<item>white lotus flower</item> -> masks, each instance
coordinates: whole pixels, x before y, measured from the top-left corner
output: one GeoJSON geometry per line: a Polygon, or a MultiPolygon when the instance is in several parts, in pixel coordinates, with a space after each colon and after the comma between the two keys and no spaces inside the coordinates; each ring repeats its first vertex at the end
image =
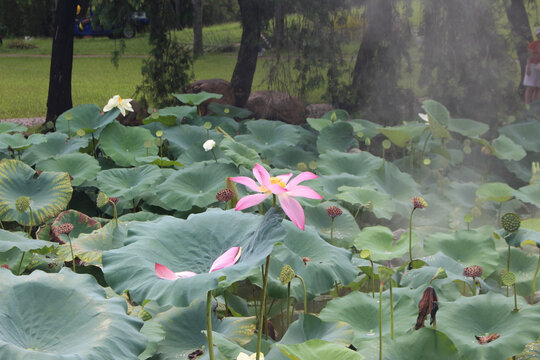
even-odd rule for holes
{"type": "Polygon", "coordinates": [[[116,107],[120,109],[121,114],[124,116],[126,115],[126,111],[130,111],[132,112],[134,111],[130,102],[133,99],[122,99],[119,95],[115,95],[113,98],[109,99],[108,103],[107,104],[103,109],[104,113],[105,112],[109,111],[116,107]]]}
{"type": "MultiPolygon", "coordinates": [[[[236,360],[255,360],[256,358],[256,353],[251,354],[253,355],[248,355],[242,352],[240,352],[236,360]]],[[[264,360],[264,354],[260,353],[260,360],[264,360]]]]}
{"type": "Polygon", "coordinates": [[[216,145],[216,142],[214,140],[210,139],[211,140],[207,140],[203,145],[203,147],[205,151],[209,151],[213,149],[216,145]]]}
{"type": "Polygon", "coordinates": [[[423,121],[427,122],[429,121],[428,119],[428,115],[423,113],[418,113],[418,115],[423,121]]]}

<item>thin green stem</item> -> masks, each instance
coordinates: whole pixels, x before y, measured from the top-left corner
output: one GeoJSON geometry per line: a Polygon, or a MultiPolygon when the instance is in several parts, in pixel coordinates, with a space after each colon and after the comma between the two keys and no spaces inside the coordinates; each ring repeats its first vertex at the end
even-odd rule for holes
{"type": "Polygon", "coordinates": [[[25,252],[24,251],[21,257],[21,260],[20,260],[17,272],[17,275],[20,275],[21,273],[21,268],[23,261],[23,260],[25,256],[25,252]]]}
{"type": "Polygon", "coordinates": [[[90,134],[92,135],[92,149],[94,158],[97,158],[96,150],[95,141],[94,133],[90,134]]]}
{"type": "Polygon", "coordinates": [[[275,194],[271,194],[273,195],[273,205],[271,206],[276,207],[276,203],[277,205],[276,200],[276,195],[275,194]]]}
{"type": "MultiPolygon", "coordinates": [[[[507,272],[511,271],[510,270],[510,264],[511,248],[509,244],[508,246],[507,263],[507,272]]],[[[507,298],[509,295],[509,287],[507,286],[506,292],[507,298]]]]}
{"type": "Polygon", "coordinates": [[[304,308],[304,314],[307,314],[307,296],[306,285],[304,280],[301,275],[296,274],[295,277],[299,278],[301,281],[303,286],[304,308]]]}
{"type": "Polygon", "coordinates": [[[286,314],[286,329],[288,329],[290,324],[290,286],[291,288],[290,281],[287,285],[287,290],[286,307],[287,305],[286,314]]]}
{"type": "Polygon", "coordinates": [[[270,255],[267,255],[266,262],[264,270],[263,279],[263,286],[262,290],[259,317],[258,330],[257,337],[256,356],[256,360],[260,360],[261,349],[262,337],[263,325],[263,321],[265,313],[266,301],[266,294],[268,281],[268,277],[270,264],[270,255]]]}
{"type": "Polygon", "coordinates": [[[410,215],[409,228],[409,250],[410,262],[409,267],[411,270],[413,261],[412,254],[412,222],[413,214],[416,208],[413,208],[410,215]]]}
{"type": "Polygon", "coordinates": [[[211,316],[212,300],[212,291],[208,291],[207,295],[206,314],[207,336],[208,347],[209,357],[210,360],[214,360],[215,359],[214,354],[213,343],[212,322],[211,316]]]}
{"type": "Polygon", "coordinates": [[[118,226],[118,216],[117,211],[116,204],[113,203],[112,205],[113,207],[113,217],[115,222],[115,226],[118,226]]]}
{"type": "Polygon", "coordinates": [[[383,287],[383,283],[381,280],[379,290],[380,299],[379,297],[379,360],[382,360],[382,299],[383,287]]]}
{"type": "Polygon", "coordinates": [[[392,279],[390,279],[389,284],[390,304],[390,310],[391,330],[391,339],[394,340],[394,319],[393,300],[392,279]]]}
{"type": "Polygon", "coordinates": [[[355,213],[354,218],[355,219],[356,219],[360,211],[363,207],[363,205],[360,205],[355,213]]]}
{"type": "Polygon", "coordinates": [[[69,234],[67,234],[68,240],[70,245],[70,249],[72,258],[72,262],[73,272],[76,273],[75,263],[75,259],[72,246],[72,242],[69,234]]]}
{"type": "Polygon", "coordinates": [[[334,222],[334,218],[332,218],[331,221],[331,240],[330,238],[331,245],[335,245],[333,243],[333,236],[334,222]]]}
{"type": "Polygon", "coordinates": [[[372,297],[375,298],[374,292],[375,282],[374,266],[374,262],[370,259],[371,266],[372,272],[371,278],[372,282],[372,297]]]}
{"type": "Polygon", "coordinates": [[[517,311],[519,310],[518,308],[517,299],[517,295],[516,286],[514,282],[513,286],[514,298],[515,305],[515,309],[513,310],[517,311]]]}
{"type": "Polygon", "coordinates": [[[535,304],[535,285],[537,276],[540,270],[540,253],[539,255],[539,259],[536,270],[534,274],[533,280],[532,283],[532,291],[531,304],[535,304]]]}
{"type": "Polygon", "coordinates": [[[215,150],[211,149],[212,154],[216,163],[218,162],[214,151],[215,150]]]}

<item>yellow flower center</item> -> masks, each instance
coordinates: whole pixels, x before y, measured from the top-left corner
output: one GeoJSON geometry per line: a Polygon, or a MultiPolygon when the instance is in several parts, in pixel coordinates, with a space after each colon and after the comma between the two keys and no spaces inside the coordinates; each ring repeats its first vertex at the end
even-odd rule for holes
{"type": "MultiPolygon", "coordinates": [[[[284,188],[286,187],[286,183],[281,179],[277,177],[270,177],[270,183],[272,184],[276,184],[284,188]]],[[[261,193],[262,192],[270,192],[270,190],[268,190],[262,186],[260,186],[261,193]]]]}
{"type": "Polygon", "coordinates": [[[119,104],[120,103],[124,100],[120,97],[118,99],[119,104]]]}

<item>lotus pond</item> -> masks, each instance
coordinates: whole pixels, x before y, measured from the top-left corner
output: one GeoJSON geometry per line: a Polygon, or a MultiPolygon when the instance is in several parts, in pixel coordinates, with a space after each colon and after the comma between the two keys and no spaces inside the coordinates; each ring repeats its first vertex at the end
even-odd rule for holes
{"type": "Polygon", "coordinates": [[[118,99],[105,113],[100,106],[89,104],[72,108],[57,119],[56,131],[26,135],[26,128],[12,123],[0,123],[0,299],[0,358],[14,360],[66,359],[218,359],[222,360],[437,359],[540,359],[539,251],[540,237],[540,141],[540,109],[535,106],[498,130],[471,119],[453,118],[442,104],[429,100],[422,104],[425,113],[401,126],[382,127],[367,120],[351,118],[344,110],[334,110],[301,126],[254,118],[244,109],[210,103],[207,115],[201,115],[201,104],[216,94],[177,94],[178,106],[157,109],[137,127],[125,127],[116,120],[120,112],[130,109],[118,99]]]}

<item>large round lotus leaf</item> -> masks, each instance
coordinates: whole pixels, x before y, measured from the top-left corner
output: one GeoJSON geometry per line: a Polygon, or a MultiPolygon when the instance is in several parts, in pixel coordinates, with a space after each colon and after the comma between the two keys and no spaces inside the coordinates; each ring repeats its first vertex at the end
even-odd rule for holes
{"type": "Polygon", "coordinates": [[[494,242],[490,233],[474,230],[459,230],[451,234],[438,233],[427,236],[424,240],[424,249],[428,254],[433,254],[439,251],[466,266],[477,265],[482,266],[484,273],[485,278],[496,269],[498,264],[497,257],[497,253],[494,242]]]}
{"type": "Polygon", "coordinates": [[[375,190],[367,186],[358,187],[342,186],[338,188],[339,193],[336,197],[339,199],[355,205],[365,206],[369,203],[373,210],[372,210],[376,217],[380,218],[391,219],[395,210],[395,205],[392,197],[384,193],[375,190]]]}
{"type": "Polygon", "coordinates": [[[401,172],[397,166],[388,162],[384,162],[383,166],[373,172],[372,181],[376,189],[391,196],[394,200],[396,208],[396,213],[406,216],[408,215],[411,209],[411,199],[421,193],[420,192],[419,186],[409,174],[401,172]]]}
{"type": "Polygon", "coordinates": [[[358,142],[355,136],[353,128],[350,123],[340,121],[322,129],[317,140],[317,148],[320,154],[330,151],[336,151],[345,152],[350,148],[358,146],[358,142]]]}
{"type": "Polygon", "coordinates": [[[38,253],[45,254],[49,252],[56,247],[56,244],[46,241],[30,239],[23,233],[5,231],[0,229],[0,253],[4,253],[9,251],[14,248],[15,248],[23,252],[33,252],[38,253]]]}
{"type": "Polygon", "coordinates": [[[0,133],[0,149],[7,149],[8,147],[15,150],[21,151],[30,147],[35,144],[39,144],[44,142],[47,140],[43,134],[32,134],[27,139],[23,134],[19,133],[12,134],[4,133],[0,133]]]}
{"type": "Polygon", "coordinates": [[[395,343],[385,343],[383,346],[383,359],[388,360],[407,360],[430,359],[463,360],[454,343],[449,339],[447,335],[432,328],[425,327],[415,331],[409,332],[397,338],[395,343]]]}
{"type": "Polygon", "coordinates": [[[434,119],[439,123],[445,126],[450,122],[450,116],[449,112],[444,105],[434,100],[428,99],[430,100],[426,100],[422,103],[422,107],[428,115],[434,119]]]}
{"type": "MultiPolygon", "coordinates": [[[[70,210],[62,211],[56,218],[52,224],[52,227],[57,227],[63,224],[69,223],[73,225],[73,229],[70,233],[70,237],[73,239],[78,237],[79,235],[92,233],[94,230],[98,230],[102,227],[100,223],[96,220],[90,217],[85,214],[75,210],[70,210]]],[[[66,234],[59,234],[60,238],[55,240],[54,236],[56,235],[52,235],[52,241],[68,242],[68,238],[66,234]]]]}
{"type": "Polygon", "coordinates": [[[198,106],[207,100],[212,99],[221,99],[224,94],[210,93],[204,91],[200,91],[202,92],[197,93],[175,94],[171,94],[176,98],[185,104],[194,106],[198,106]]]}
{"type": "MultiPolygon", "coordinates": [[[[517,293],[522,296],[530,296],[532,291],[532,282],[539,260],[539,254],[528,254],[518,248],[511,248],[511,252],[510,271],[514,273],[516,277],[516,285],[517,293]]],[[[499,251],[499,269],[505,269],[507,262],[507,249],[499,251]]],[[[538,275],[536,279],[535,288],[536,291],[540,290],[540,275],[538,275]]],[[[496,279],[501,283],[500,278],[500,274],[496,274],[496,279]]]]}
{"type": "Polygon", "coordinates": [[[490,127],[486,124],[474,120],[462,118],[450,118],[450,119],[447,125],[449,130],[460,134],[464,136],[473,137],[478,137],[482,135],[488,131],[490,127]]]}
{"type": "Polygon", "coordinates": [[[503,127],[498,128],[498,133],[505,135],[516,143],[521,145],[524,149],[529,151],[540,152],[540,143],[538,140],[540,137],[540,128],[538,120],[530,120],[530,121],[511,124],[503,127]]]}
{"type": "MultiPolygon", "coordinates": [[[[335,218],[334,222],[333,237],[334,245],[346,248],[350,248],[355,237],[359,230],[358,226],[353,216],[345,209],[343,209],[343,214],[335,218]]],[[[339,206],[335,203],[325,202],[313,207],[306,206],[304,210],[306,218],[306,223],[317,229],[319,235],[328,242],[330,242],[331,227],[331,219],[326,212],[327,207],[332,206],[339,206]]]]}
{"type": "Polygon", "coordinates": [[[470,297],[463,297],[453,302],[439,302],[439,310],[437,314],[437,329],[445,333],[454,343],[461,353],[466,355],[468,359],[482,360],[507,359],[520,353],[526,344],[538,338],[538,325],[540,321],[540,306],[528,306],[523,300],[519,299],[518,305],[521,309],[517,312],[513,311],[514,298],[490,292],[488,294],[470,297]],[[485,336],[499,333],[499,338],[486,344],[480,345],[474,336],[485,336]]]}
{"type": "Polygon", "coordinates": [[[321,155],[318,162],[318,170],[321,175],[338,175],[342,173],[358,176],[362,176],[367,175],[374,170],[380,168],[383,163],[383,160],[367,152],[355,153],[344,153],[336,151],[329,151],[326,153],[321,155]]]}
{"type": "Polygon", "coordinates": [[[195,106],[175,106],[173,107],[166,107],[158,110],[158,112],[160,116],[175,116],[177,120],[181,121],[185,118],[191,118],[197,114],[197,107],[195,106]]]}
{"type": "MultiPolygon", "coordinates": [[[[288,345],[299,344],[312,339],[318,339],[333,343],[340,344],[345,347],[352,343],[353,335],[353,331],[349,324],[342,322],[323,322],[316,316],[309,314],[300,314],[298,320],[292,323],[277,345],[288,345]]],[[[276,346],[273,346],[270,351],[264,358],[268,360],[288,360],[276,346]]]]}
{"type": "Polygon", "coordinates": [[[212,102],[208,104],[208,108],[210,112],[219,116],[227,116],[225,117],[244,119],[249,117],[253,114],[250,110],[243,108],[233,106],[229,105],[224,105],[216,102],[212,102]]]}
{"type": "Polygon", "coordinates": [[[235,165],[228,164],[204,163],[192,166],[188,168],[178,171],[161,184],[156,187],[156,193],[163,203],[170,208],[181,211],[190,210],[194,205],[202,208],[216,202],[216,193],[225,187],[226,178],[238,175],[235,165]]]}
{"type": "MultiPolygon", "coordinates": [[[[226,116],[220,115],[222,116],[206,116],[203,118],[204,122],[208,122],[211,123],[213,128],[218,126],[228,134],[235,135],[239,129],[240,125],[233,118],[226,116]]],[[[247,108],[246,111],[250,111],[247,108]]],[[[218,104],[216,103],[210,103],[213,104],[218,104]]]]}
{"type": "MultiPolygon", "coordinates": [[[[208,347],[206,336],[203,330],[206,330],[206,301],[202,299],[197,299],[189,307],[181,308],[172,308],[164,312],[160,313],[150,321],[159,323],[162,327],[166,334],[164,339],[158,343],[157,353],[162,360],[167,360],[188,359],[188,355],[199,349],[208,347]]],[[[214,312],[212,312],[212,330],[223,335],[229,340],[244,346],[253,338],[255,330],[256,322],[255,317],[247,317],[243,318],[235,317],[227,317],[219,320],[214,312]]],[[[216,359],[220,359],[227,360],[219,352],[219,348],[215,350],[216,359]]]]}
{"type": "Polygon", "coordinates": [[[256,163],[262,163],[258,153],[254,150],[241,143],[226,138],[221,141],[219,146],[223,153],[232,160],[235,165],[239,166],[243,166],[249,169],[252,169],[256,163]]]}
{"type": "Polygon", "coordinates": [[[283,123],[279,121],[259,120],[247,121],[246,126],[249,134],[236,136],[235,140],[249,147],[266,156],[273,154],[279,153],[281,149],[291,146],[296,146],[301,140],[301,135],[297,126],[283,123]]]}
{"type": "MultiPolygon", "coordinates": [[[[351,262],[352,254],[344,249],[332,246],[320,237],[315,229],[308,225],[304,231],[299,230],[291,221],[285,221],[282,226],[287,230],[287,235],[281,246],[276,246],[272,252],[272,258],[269,275],[269,295],[276,298],[286,298],[286,287],[280,283],[280,272],[284,265],[290,265],[296,273],[303,277],[306,283],[307,295],[309,299],[326,292],[334,287],[336,280],[344,285],[351,283],[358,274],[358,270],[351,262]]],[[[299,302],[303,301],[303,287],[299,279],[291,281],[291,296],[296,298],[299,302]]],[[[255,272],[249,279],[254,283],[262,285],[260,270],[255,272]]]]}
{"type": "Polygon", "coordinates": [[[0,271],[0,292],[2,300],[0,308],[0,358],[14,360],[108,360],[112,358],[120,360],[133,360],[145,349],[146,339],[138,332],[142,325],[142,321],[126,315],[125,299],[119,298],[107,299],[104,290],[96,282],[92,276],[76,274],[64,268],[60,273],[52,274],[36,271],[29,275],[16,277],[8,271],[0,271]]]}
{"type": "Polygon", "coordinates": [[[311,151],[307,151],[299,147],[289,147],[282,149],[277,153],[273,154],[267,159],[276,167],[292,169],[297,169],[300,163],[307,165],[317,160],[317,155],[311,151]]]}
{"type": "Polygon", "coordinates": [[[2,133],[23,132],[28,130],[28,128],[19,124],[10,122],[1,122],[0,125],[0,133],[2,133]]]}
{"type": "Polygon", "coordinates": [[[89,139],[76,137],[68,140],[67,135],[59,132],[51,132],[46,134],[45,133],[46,142],[34,145],[25,151],[24,152],[21,158],[24,162],[30,165],[34,165],[40,161],[48,159],[61,154],[66,154],[78,152],[80,148],[87,147],[89,139]]]}
{"type": "Polygon", "coordinates": [[[107,282],[119,294],[129,289],[131,297],[138,303],[142,303],[145,299],[152,299],[161,304],[173,304],[177,306],[188,306],[195,298],[205,295],[207,291],[217,288],[219,279],[226,275],[226,281],[231,283],[243,279],[251,269],[258,268],[272,250],[274,243],[284,240],[285,234],[280,224],[281,216],[275,211],[269,211],[265,217],[240,212],[211,209],[204,213],[190,216],[185,220],[166,216],[153,221],[129,224],[128,236],[122,248],[103,252],[104,271],[107,282]],[[238,262],[233,266],[210,273],[208,272],[213,261],[232,246],[242,246],[242,253],[238,262]],[[155,273],[155,262],[165,266],[175,272],[182,271],[196,271],[197,276],[171,281],[158,278],[155,273]]]}
{"type": "Polygon", "coordinates": [[[510,200],[514,196],[515,190],[506,184],[498,182],[483,184],[477,189],[476,196],[481,199],[487,201],[504,202],[510,200]]]}
{"type": "Polygon", "coordinates": [[[455,204],[468,209],[472,208],[475,204],[476,192],[478,185],[474,183],[470,182],[459,182],[451,182],[449,185],[445,186],[445,193],[446,197],[450,199],[455,204]]]}
{"type": "Polygon", "coordinates": [[[144,165],[132,168],[119,168],[100,171],[97,176],[98,188],[110,197],[118,197],[128,201],[141,197],[143,193],[152,187],[161,176],[161,172],[158,166],[152,165],[144,165]]]}
{"type": "Polygon", "coordinates": [[[514,247],[518,247],[522,246],[524,242],[535,243],[540,247],[540,233],[534,230],[529,229],[520,227],[517,231],[510,233],[501,228],[496,234],[497,234],[506,241],[507,244],[514,247]]]}
{"type": "Polygon", "coordinates": [[[77,106],[65,112],[58,117],[56,121],[56,131],[72,136],[76,133],[78,129],[82,129],[88,134],[96,132],[95,137],[106,126],[112,122],[119,115],[120,111],[119,109],[114,109],[101,115],[101,110],[96,104],[86,104],[77,106]],[[69,129],[70,134],[67,133],[69,129]]]}
{"type": "Polygon", "coordinates": [[[3,186],[0,187],[0,214],[2,221],[16,221],[20,224],[25,225],[38,225],[43,223],[47,220],[54,217],[68,205],[73,190],[71,186],[68,173],[44,172],[38,176],[33,169],[21,161],[13,160],[4,160],[0,165],[0,182],[3,186]],[[20,213],[15,206],[16,200],[22,196],[27,196],[30,200],[30,209],[24,213],[20,213]]]}
{"type": "Polygon", "coordinates": [[[365,358],[362,355],[341,345],[336,344],[317,339],[313,339],[301,344],[289,345],[277,345],[282,352],[286,355],[288,359],[295,360],[326,360],[330,359],[351,360],[361,360],[365,358]]]}
{"type": "MultiPolygon", "coordinates": [[[[76,237],[71,237],[73,251],[73,255],[88,265],[102,266],[102,255],[103,251],[120,248],[126,236],[127,228],[126,224],[120,222],[117,227],[115,222],[111,221],[103,227],[90,233],[83,233],[76,237]]],[[[72,261],[71,250],[69,243],[67,243],[58,247],[57,252],[58,256],[65,261],[72,261]]]]}
{"type": "Polygon", "coordinates": [[[540,187],[539,183],[534,185],[530,185],[524,186],[520,188],[514,192],[514,196],[521,201],[530,203],[540,208],[540,187]]]}
{"type": "Polygon", "coordinates": [[[71,154],[66,154],[55,156],[54,158],[42,161],[36,165],[36,169],[44,171],[67,172],[72,178],[72,186],[78,186],[87,181],[91,181],[95,179],[96,175],[101,169],[98,161],[88,154],[78,153],[73,153],[71,154]]]}
{"type": "Polygon", "coordinates": [[[397,126],[382,128],[378,128],[377,130],[389,139],[395,145],[402,148],[408,145],[410,141],[420,136],[426,129],[425,124],[408,124],[410,125],[397,126]]]}
{"type": "Polygon", "coordinates": [[[100,138],[100,145],[105,154],[108,156],[120,166],[135,166],[139,164],[136,158],[151,155],[157,155],[158,149],[155,143],[155,139],[151,134],[149,130],[138,127],[125,127],[117,122],[113,122],[102,131],[100,138]],[[150,141],[151,145],[149,148],[145,147],[145,141],[150,141]]]}
{"type": "MultiPolygon", "coordinates": [[[[354,292],[343,297],[332,300],[328,304],[321,312],[320,317],[323,321],[343,321],[350,324],[353,328],[355,332],[355,344],[359,342],[372,340],[378,338],[379,320],[379,305],[378,301],[379,297],[373,298],[371,294],[359,292],[354,292]]],[[[418,301],[404,295],[398,298],[394,292],[394,308],[395,334],[403,333],[410,329],[414,326],[418,312],[418,301]]],[[[383,337],[390,337],[390,310],[389,291],[383,292],[383,309],[382,316],[383,324],[382,329],[383,337]]]]}
{"type": "Polygon", "coordinates": [[[307,118],[306,120],[309,125],[315,130],[319,132],[326,127],[331,125],[333,124],[332,120],[328,119],[320,118],[307,118]]]}
{"type": "Polygon", "coordinates": [[[525,157],[526,153],[523,147],[514,142],[509,138],[504,135],[500,135],[499,137],[493,140],[492,144],[495,150],[495,156],[500,159],[505,160],[509,160],[518,161],[525,157]]]}
{"type": "MultiPolygon", "coordinates": [[[[370,250],[372,260],[376,261],[383,260],[391,260],[395,258],[400,257],[408,252],[409,244],[408,237],[408,233],[404,233],[400,238],[395,241],[394,239],[394,235],[389,228],[382,226],[373,226],[371,227],[364,227],[360,233],[356,237],[354,241],[354,246],[359,250],[370,250]]],[[[418,241],[418,237],[413,234],[413,247],[418,241]]]]}
{"type": "MultiPolygon", "coordinates": [[[[163,131],[163,138],[169,142],[171,154],[178,158],[185,153],[197,149],[205,153],[203,145],[208,139],[208,137],[219,143],[223,137],[223,136],[212,129],[208,134],[207,130],[200,126],[184,125],[168,128],[163,131]]],[[[207,154],[206,160],[213,160],[212,152],[206,152],[207,154]]],[[[213,151],[217,151],[216,147],[213,151]]]]}

